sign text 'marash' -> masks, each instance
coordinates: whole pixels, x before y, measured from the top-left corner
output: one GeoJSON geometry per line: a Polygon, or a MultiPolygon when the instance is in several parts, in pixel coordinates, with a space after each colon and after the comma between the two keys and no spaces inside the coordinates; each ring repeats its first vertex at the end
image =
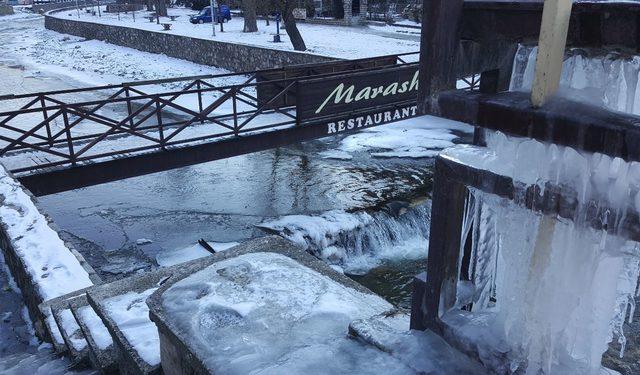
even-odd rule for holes
{"type": "MultiPolygon", "coordinates": [[[[367,121],[367,116],[376,114],[382,117],[382,123],[397,121],[405,117],[400,111],[400,116],[395,116],[395,112],[385,115],[386,111],[409,106],[415,104],[418,87],[418,66],[414,65],[405,66],[343,75],[320,79],[303,80],[298,83],[297,92],[298,93],[296,110],[299,122],[305,122],[328,121],[332,119],[344,118],[350,115],[354,125],[362,128],[367,121]]],[[[411,116],[415,116],[414,110],[411,116]]]]}

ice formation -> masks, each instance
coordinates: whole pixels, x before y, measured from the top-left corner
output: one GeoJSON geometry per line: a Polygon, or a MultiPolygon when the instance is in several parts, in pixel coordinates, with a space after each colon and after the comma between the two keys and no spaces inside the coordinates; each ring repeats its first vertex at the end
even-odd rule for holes
{"type": "MultiPolygon", "coordinates": [[[[606,107],[613,110],[636,114],[640,114],[640,91],[639,87],[640,65],[640,56],[626,56],[612,52],[606,55],[590,56],[588,52],[582,49],[575,48],[569,50],[565,59],[561,79],[561,92],[571,96],[571,98],[606,107]]],[[[510,90],[530,90],[533,82],[537,52],[537,47],[520,45],[515,58],[510,90]]]]}
{"type": "MultiPolygon", "coordinates": [[[[540,214],[523,207],[525,196],[517,193],[512,201],[473,189],[464,222],[474,222],[472,237],[472,260],[468,271],[472,282],[460,287],[472,286],[465,300],[458,301],[458,307],[472,303],[470,320],[476,323],[464,325],[460,320],[463,312],[447,312],[450,325],[458,327],[458,334],[472,340],[480,341],[507,355],[510,371],[526,368],[526,374],[598,374],[601,370],[601,358],[612,338],[625,345],[623,326],[626,319],[632,319],[639,274],[640,253],[638,243],[629,240],[627,220],[635,220],[640,210],[640,163],[630,162],[600,154],[589,154],[565,147],[545,144],[529,139],[507,137],[500,133],[492,133],[487,137],[488,149],[458,146],[444,152],[443,157],[453,159],[476,168],[511,177],[520,186],[538,185],[540,194],[544,194],[550,183],[562,188],[562,196],[575,202],[572,218],[540,214]]],[[[487,350],[482,360],[494,368],[500,366],[487,350]]]]}
{"type": "Polygon", "coordinates": [[[343,285],[283,255],[271,253],[251,253],[217,263],[178,282],[163,293],[162,304],[167,317],[167,323],[175,327],[180,336],[187,338],[189,347],[211,372],[229,374],[298,374],[305,373],[402,374],[413,373],[404,364],[385,353],[348,338],[347,332],[350,321],[384,313],[393,307],[375,294],[367,294],[343,285]]]}
{"type": "Polygon", "coordinates": [[[400,207],[370,214],[362,211],[351,213],[343,211],[330,211],[316,216],[296,215],[285,216],[278,219],[262,223],[260,227],[278,233],[333,265],[341,266],[346,272],[353,274],[362,274],[386,261],[413,259],[423,259],[427,256],[430,210],[430,202],[424,202],[413,206],[396,202],[400,207]]]}
{"type": "MultiPolygon", "coordinates": [[[[172,251],[166,251],[162,252],[156,256],[156,260],[160,266],[166,267],[211,255],[211,253],[202,247],[200,244],[196,243],[196,244],[183,248],[172,251]]],[[[238,242],[229,242],[225,243],[221,242],[209,242],[213,249],[217,252],[226,250],[239,244],[238,242]]]]}

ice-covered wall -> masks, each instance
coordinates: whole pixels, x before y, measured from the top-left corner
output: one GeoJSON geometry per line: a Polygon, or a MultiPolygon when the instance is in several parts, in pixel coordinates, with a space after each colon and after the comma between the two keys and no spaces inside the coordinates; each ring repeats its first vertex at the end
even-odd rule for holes
{"type": "MultiPolygon", "coordinates": [[[[629,56],[611,52],[605,55],[593,53],[583,49],[574,48],[567,51],[562,72],[560,94],[568,96],[574,99],[600,105],[613,110],[636,114],[640,114],[640,87],[638,89],[640,69],[640,56],[629,56]]],[[[520,45],[515,57],[510,90],[530,90],[533,82],[537,52],[537,47],[520,45]]]]}
{"type": "MultiPolygon", "coordinates": [[[[466,164],[512,178],[527,185],[538,185],[543,193],[548,181],[566,190],[566,196],[575,198],[575,211],[572,219],[538,214],[522,206],[523,195],[508,200],[476,190],[472,191],[473,201],[464,216],[474,223],[472,259],[469,270],[472,283],[462,282],[457,307],[472,303],[472,314],[485,314],[480,326],[468,325],[466,336],[482,341],[481,346],[498,348],[505,353],[509,367],[513,370],[526,368],[526,374],[598,374],[601,370],[601,359],[611,339],[620,342],[624,351],[625,338],[623,328],[625,319],[632,319],[640,269],[640,244],[630,240],[624,222],[640,212],[640,163],[629,163],[600,154],[580,153],[570,148],[541,143],[535,140],[507,137],[500,133],[491,133],[487,138],[488,150],[471,152],[463,146],[445,152],[446,157],[454,157],[466,164]],[[593,229],[593,224],[585,219],[593,211],[600,212],[606,231],[593,229]]],[[[501,366],[494,363],[496,357],[485,352],[484,360],[495,368],[501,366]]]]}

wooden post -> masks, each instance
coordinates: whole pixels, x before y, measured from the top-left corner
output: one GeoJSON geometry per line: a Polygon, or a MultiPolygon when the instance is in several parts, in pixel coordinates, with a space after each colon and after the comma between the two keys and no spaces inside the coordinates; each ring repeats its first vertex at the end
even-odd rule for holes
{"type": "Polygon", "coordinates": [[[558,90],[562,69],[572,5],[572,0],[545,0],[537,56],[535,77],[533,82],[531,99],[532,103],[535,107],[539,107],[552,95],[558,90]]]}
{"type": "Polygon", "coordinates": [[[423,0],[423,7],[420,58],[420,70],[418,100],[418,108],[421,113],[437,113],[437,103],[435,98],[439,92],[456,88],[455,62],[460,40],[460,19],[462,14],[463,0],[423,0]]]}
{"type": "Polygon", "coordinates": [[[459,278],[458,267],[460,258],[462,237],[462,224],[467,196],[467,189],[462,183],[450,177],[451,169],[438,157],[435,164],[434,185],[432,197],[432,221],[430,230],[426,285],[422,307],[422,325],[414,323],[414,326],[430,329],[441,335],[440,315],[455,306],[457,283],[459,278]]]}

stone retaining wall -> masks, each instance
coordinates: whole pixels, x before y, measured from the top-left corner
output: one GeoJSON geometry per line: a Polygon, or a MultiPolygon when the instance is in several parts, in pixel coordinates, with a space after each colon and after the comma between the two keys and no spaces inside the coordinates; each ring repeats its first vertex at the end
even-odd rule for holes
{"type": "Polygon", "coordinates": [[[90,39],[102,40],[106,42],[136,49],[142,51],[161,54],[194,62],[200,64],[215,66],[237,72],[259,70],[299,64],[318,63],[339,60],[335,58],[298,52],[277,50],[247,45],[216,41],[172,34],[165,32],[159,32],[144,30],[121,26],[100,24],[88,22],[57,18],[53,11],[45,15],[45,27],[51,30],[90,39]]]}
{"type": "MultiPolygon", "coordinates": [[[[10,233],[8,224],[0,216],[0,247],[9,270],[21,292],[24,301],[37,334],[42,339],[48,340],[49,338],[44,327],[44,317],[38,306],[47,299],[40,290],[39,280],[35,280],[29,271],[26,262],[20,255],[18,241],[22,240],[22,237],[32,235],[33,231],[27,230],[22,236],[14,237],[10,233]]],[[[45,220],[48,227],[55,232],[59,234],[59,229],[48,215],[39,206],[37,199],[25,188],[20,185],[12,174],[4,171],[4,167],[0,166],[4,179],[13,179],[13,181],[3,180],[2,183],[15,185],[17,189],[21,189],[28,197],[39,213],[40,217],[45,220]]],[[[94,284],[100,284],[101,280],[95,271],[75,249],[70,243],[63,241],[67,251],[69,251],[88,275],[94,284]]],[[[31,242],[40,246],[48,246],[51,244],[40,243],[41,238],[33,238],[31,242]]],[[[6,202],[5,195],[0,195],[0,203],[10,205],[14,202],[6,202]]],[[[26,222],[23,226],[27,227],[34,224],[26,222]]],[[[73,289],[73,284],[67,287],[73,289]]]]}
{"type": "Polygon", "coordinates": [[[9,15],[14,14],[13,7],[10,5],[2,3],[0,3],[0,16],[9,15]]]}
{"type": "MultiPolygon", "coordinates": [[[[74,0],[64,1],[55,3],[35,4],[31,7],[32,11],[38,13],[46,12],[54,10],[58,10],[72,7],[75,11],[76,1],[74,0]]],[[[92,6],[97,4],[97,1],[89,0],[78,0],[77,5],[82,7],[83,6],[92,6]]],[[[113,2],[108,0],[102,0],[99,4],[104,5],[113,2]]]]}

